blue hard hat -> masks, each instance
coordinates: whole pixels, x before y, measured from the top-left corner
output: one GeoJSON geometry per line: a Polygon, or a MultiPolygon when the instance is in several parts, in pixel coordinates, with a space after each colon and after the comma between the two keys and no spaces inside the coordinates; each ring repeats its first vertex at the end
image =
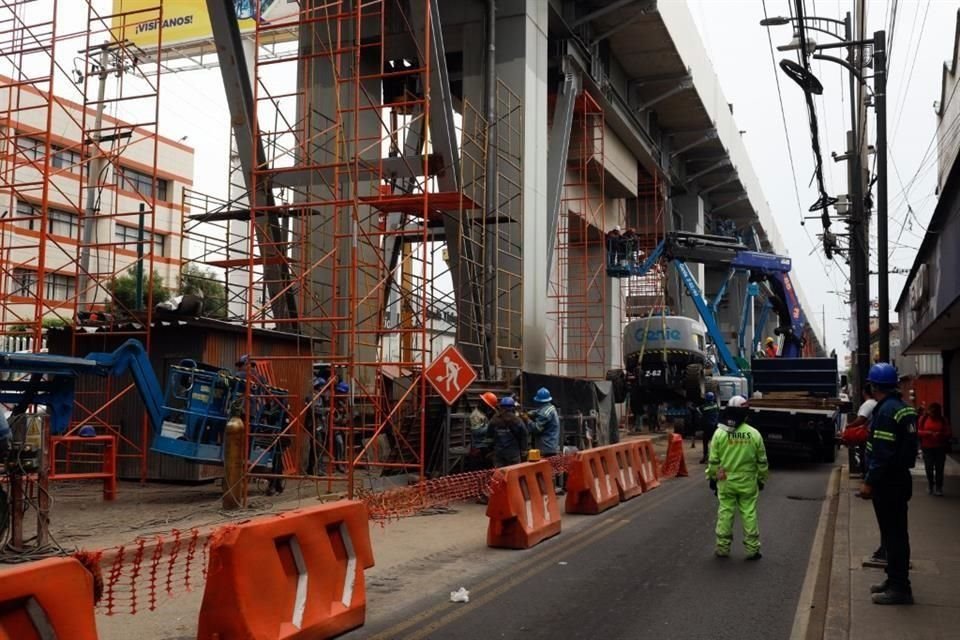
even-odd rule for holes
{"type": "Polygon", "coordinates": [[[87,438],[96,436],[95,428],[91,425],[83,425],[78,431],[78,436],[87,438]]]}
{"type": "Polygon", "coordinates": [[[543,387],[538,390],[533,398],[534,402],[541,403],[545,403],[552,402],[552,397],[550,392],[547,388],[543,387]]]}
{"type": "Polygon", "coordinates": [[[322,377],[316,377],[313,382],[313,389],[321,389],[327,385],[327,380],[322,377]]]}
{"type": "Polygon", "coordinates": [[[515,399],[511,396],[505,396],[500,399],[499,403],[501,407],[508,408],[515,408],[516,404],[515,399]]]}
{"type": "Polygon", "coordinates": [[[881,362],[872,366],[867,377],[867,381],[880,387],[896,387],[898,383],[898,376],[895,366],[885,362],[881,362]]]}
{"type": "Polygon", "coordinates": [[[343,394],[350,392],[350,388],[348,384],[344,382],[338,382],[335,387],[335,392],[343,394]]]}
{"type": "Polygon", "coordinates": [[[712,392],[707,392],[705,395],[705,400],[708,402],[714,402],[716,398],[715,394],[712,392]]]}
{"type": "Polygon", "coordinates": [[[246,365],[249,360],[249,356],[246,354],[242,354],[239,358],[236,364],[239,366],[246,365]]]}

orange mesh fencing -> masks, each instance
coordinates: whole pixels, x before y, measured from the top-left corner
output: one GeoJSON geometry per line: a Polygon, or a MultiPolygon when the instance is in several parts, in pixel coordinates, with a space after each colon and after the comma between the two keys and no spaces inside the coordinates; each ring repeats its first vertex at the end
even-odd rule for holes
{"type": "MultiPolygon", "coordinates": [[[[98,613],[105,615],[127,614],[134,615],[143,610],[154,611],[167,599],[203,586],[206,576],[211,535],[216,528],[204,530],[194,528],[185,531],[177,530],[150,538],[141,538],[132,543],[95,551],[80,551],[73,555],[94,575],[94,590],[98,613]]],[[[389,521],[489,495],[506,479],[496,468],[462,473],[428,480],[416,484],[360,495],[359,499],[366,504],[371,520],[383,524],[389,521]]],[[[566,473],[573,456],[555,456],[548,458],[554,474],[566,473]]]]}

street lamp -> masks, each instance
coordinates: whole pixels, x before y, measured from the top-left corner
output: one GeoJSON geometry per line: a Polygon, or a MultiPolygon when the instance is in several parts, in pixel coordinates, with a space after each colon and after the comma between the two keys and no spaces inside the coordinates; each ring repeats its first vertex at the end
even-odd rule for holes
{"type": "MultiPolygon", "coordinates": [[[[859,117],[859,102],[856,90],[857,84],[866,89],[866,79],[857,66],[856,50],[872,46],[874,55],[874,102],[877,120],[878,244],[880,316],[889,315],[889,301],[887,275],[887,262],[886,107],[886,84],[885,35],[883,31],[875,32],[873,39],[853,40],[852,21],[849,11],[843,21],[827,18],[803,17],[803,3],[797,0],[797,14],[795,18],[777,17],[761,20],[761,27],[794,24],[794,39],[779,50],[799,50],[804,60],[803,66],[784,59],[780,66],[803,88],[809,104],[814,89],[820,84],[807,68],[806,57],[812,54],[814,59],[837,63],[849,72],[851,130],[848,134],[848,146],[851,150],[845,158],[853,161],[848,166],[848,180],[850,195],[850,259],[853,296],[856,304],[857,346],[857,371],[866,372],[869,365],[870,349],[869,306],[868,235],[864,210],[863,179],[859,117]],[[826,34],[836,39],[836,43],[808,45],[806,35],[808,30],[826,34]],[[823,50],[847,48],[847,60],[822,54],[823,50]]],[[[889,331],[887,322],[880,322],[880,357],[889,362],[889,331]]]]}

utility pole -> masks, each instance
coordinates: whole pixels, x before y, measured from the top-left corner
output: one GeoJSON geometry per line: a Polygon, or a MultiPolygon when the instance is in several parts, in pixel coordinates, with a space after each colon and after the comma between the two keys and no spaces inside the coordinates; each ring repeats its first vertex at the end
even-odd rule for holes
{"type": "Polygon", "coordinates": [[[92,139],[83,141],[91,148],[91,157],[87,166],[86,201],[82,229],[82,241],[78,290],[79,295],[78,306],[81,310],[88,302],[91,306],[96,301],[96,292],[88,292],[92,278],[90,276],[90,252],[95,233],[98,204],[98,192],[97,185],[101,178],[104,160],[100,148],[105,100],[106,82],[108,75],[109,43],[105,43],[100,46],[100,52],[97,71],[98,79],[98,96],[96,105],[92,139]]]}
{"type": "Polygon", "coordinates": [[[886,73],[886,44],[885,31],[877,31],[874,35],[874,95],[876,115],[876,122],[877,202],[877,222],[878,244],[877,248],[878,266],[878,315],[879,359],[883,362],[890,362],[888,255],[887,156],[886,73]]]}
{"type": "MultiPolygon", "coordinates": [[[[852,138],[853,161],[852,168],[853,221],[850,238],[851,284],[857,341],[855,362],[857,374],[856,383],[857,398],[863,388],[870,367],[869,246],[869,222],[865,209],[865,171],[866,131],[865,84],[851,80],[851,109],[854,116],[852,138]]],[[[866,8],[864,0],[854,0],[855,13],[851,25],[851,38],[859,42],[864,39],[866,19],[866,8]]],[[[850,49],[851,60],[862,70],[865,58],[863,46],[850,49]]]]}

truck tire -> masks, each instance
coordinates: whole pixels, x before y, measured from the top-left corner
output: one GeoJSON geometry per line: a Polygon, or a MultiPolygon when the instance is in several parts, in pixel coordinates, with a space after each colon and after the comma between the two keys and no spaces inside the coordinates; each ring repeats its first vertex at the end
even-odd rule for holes
{"type": "Polygon", "coordinates": [[[686,394],[686,400],[691,402],[698,403],[702,402],[705,392],[705,381],[702,364],[691,364],[686,367],[684,383],[684,390],[686,394]]]}

